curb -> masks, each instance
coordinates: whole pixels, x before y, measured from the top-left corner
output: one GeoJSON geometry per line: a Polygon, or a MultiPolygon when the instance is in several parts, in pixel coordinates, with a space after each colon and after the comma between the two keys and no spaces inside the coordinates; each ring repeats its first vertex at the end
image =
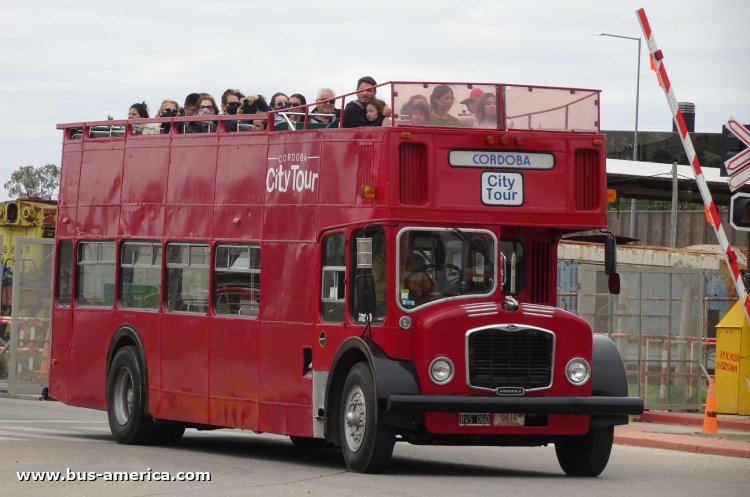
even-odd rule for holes
{"type": "MultiPolygon", "coordinates": [[[[702,426],[703,422],[703,414],[677,413],[653,411],[644,411],[639,417],[633,420],[646,423],[669,424],[688,426],[702,426]]],[[[729,418],[719,415],[717,418],[719,430],[723,429],[727,430],[750,431],[750,418],[738,419],[729,418]]]]}
{"type": "Polygon", "coordinates": [[[668,434],[631,426],[617,426],[613,442],[620,445],[625,445],[681,451],[722,456],[745,458],[750,459],[750,442],[746,442],[711,438],[696,435],[668,434]]]}

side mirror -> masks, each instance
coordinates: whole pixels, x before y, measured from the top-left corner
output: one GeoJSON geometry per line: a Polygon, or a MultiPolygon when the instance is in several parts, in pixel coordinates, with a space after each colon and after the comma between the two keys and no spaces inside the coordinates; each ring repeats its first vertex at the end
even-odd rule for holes
{"type": "Polygon", "coordinates": [[[605,237],[605,259],[604,264],[605,274],[609,276],[608,285],[609,292],[614,295],[619,295],[620,291],[620,277],[617,272],[616,263],[616,239],[613,233],[609,231],[602,231],[605,237]]]}
{"type": "Polygon", "coordinates": [[[610,274],[609,273],[608,282],[608,289],[610,294],[615,295],[620,295],[621,285],[620,277],[619,273],[615,272],[610,274]]]}
{"type": "Polygon", "coordinates": [[[356,309],[358,314],[363,315],[373,315],[376,311],[376,302],[374,278],[371,274],[357,275],[355,281],[356,309]]]}

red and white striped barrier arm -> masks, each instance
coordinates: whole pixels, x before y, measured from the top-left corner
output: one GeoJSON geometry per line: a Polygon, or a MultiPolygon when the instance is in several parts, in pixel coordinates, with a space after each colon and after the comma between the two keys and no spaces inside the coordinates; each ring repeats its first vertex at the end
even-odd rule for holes
{"type": "Polygon", "coordinates": [[[636,13],[639,21],[660,82],[673,115],[674,120],[677,127],[688,159],[692,167],[703,201],[709,223],[713,228],[719,243],[724,253],[725,261],[730,269],[738,298],[744,305],[746,321],[750,322],[750,301],[740,275],[736,255],[729,243],[721,223],[721,220],[702,172],[699,160],[696,154],[671,84],[662,61],[663,55],[657,46],[644,9],[640,8],[636,13]]]}

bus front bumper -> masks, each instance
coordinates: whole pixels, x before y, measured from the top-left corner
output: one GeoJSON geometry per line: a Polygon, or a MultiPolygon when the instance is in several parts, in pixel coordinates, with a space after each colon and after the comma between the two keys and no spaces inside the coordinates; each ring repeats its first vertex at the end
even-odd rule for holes
{"type": "Polygon", "coordinates": [[[410,395],[390,394],[387,398],[386,410],[390,412],[476,412],[499,413],[562,414],[619,415],[638,415],[644,411],[644,401],[639,397],[621,397],[607,396],[585,397],[564,396],[554,397],[489,397],[438,395],[410,395]]]}

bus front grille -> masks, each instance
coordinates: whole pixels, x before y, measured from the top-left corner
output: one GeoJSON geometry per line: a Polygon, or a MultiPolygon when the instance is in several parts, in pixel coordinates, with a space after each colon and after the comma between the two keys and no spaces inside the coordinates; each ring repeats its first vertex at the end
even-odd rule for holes
{"type": "Polygon", "coordinates": [[[548,330],[510,325],[472,330],[467,335],[468,376],[470,387],[493,390],[505,387],[519,387],[525,390],[536,390],[550,387],[552,382],[552,367],[554,359],[554,334],[548,330]]]}

